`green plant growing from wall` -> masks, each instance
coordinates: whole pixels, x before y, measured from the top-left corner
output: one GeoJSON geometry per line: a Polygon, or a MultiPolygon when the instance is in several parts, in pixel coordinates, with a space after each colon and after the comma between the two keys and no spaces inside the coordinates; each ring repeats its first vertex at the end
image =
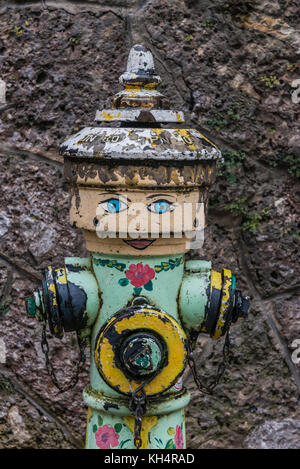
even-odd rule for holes
{"type": "Polygon", "coordinates": [[[252,115],[253,113],[253,108],[254,104],[250,101],[245,102],[241,101],[238,101],[231,104],[227,109],[220,111],[212,110],[212,116],[206,120],[206,124],[210,127],[214,129],[218,132],[224,128],[231,126],[232,127],[238,127],[240,122],[243,118],[247,120],[251,119],[252,120],[254,119],[252,115]]]}
{"type": "Polygon", "coordinates": [[[185,32],[184,38],[186,42],[191,42],[193,39],[193,35],[186,33],[185,32]]]}
{"type": "Polygon", "coordinates": [[[225,205],[225,210],[229,211],[233,213],[238,216],[242,216],[246,214],[247,210],[245,203],[246,201],[246,197],[239,199],[237,199],[229,204],[225,205]]]}
{"type": "Polygon", "coordinates": [[[80,44],[80,39],[77,37],[72,37],[71,40],[72,43],[76,45],[80,44]]]}
{"type": "Polygon", "coordinates": [[[246,158],[246,154],[241,151],[226,151],[226,150],[222,152],[223,158],[223,162],[219,162],[217,168],[217,176],[226,179],[231,185],[235,185],[237,181],[237,175],[238,169],[242,167],[243,162],[246,158]]]}
{"type": "Polygon", "coordinates": [[[6,301],[0,302],[0,316],[4,316],[8,313],[10,305],[10,302],[8,300],[4,300],[6,301]]]}
{"type": "Polygon", "coordinates": [[[266,87],[270,88],[274,88],[274,86],[276,86],[280,85],[280,83],[277,78],[276,75],[272,75],[268,76],[264,75],[261,79],[262,80],[260,81],[264,83],[266,87]]]}
{"type": "Polygon", "coordinates": [[[282,167],[287,168],[288,172],[288,173],[297,178],[300,178],[300,159],[299,157],[295,155],[289,154],[278,153],[268,160],[268,164],[273,167],[282,167]]]}
{"type": "Polygon", "coordinates": [[[264,207],[260,213],[256,212],[250,211],[248,206],[246,204],[246,197],[237,199],[229,204],[225,205],[225,210],[229,211],[235,215],[241,217],[241,229],[244,231],[249,231],[252,233],[262,232],[262,228],[261,223],[263,219],[269,215],[270,208],[268,206],[264,207]]]}
{"type": "Polygon", "coordinates": [[[21,26],[14,26],[14,28],[10,31],[17,35],[19,35],[23,33],[24,31],[21,26]]]}
{"type": "Polygon", "coordinates": [[[262,216],[259,214],[254,212],[250,212],[245,215],[245,221],[243,222],[241,226],[243,231],[247,231],[247,230],[253,233],[256,233],[257,231],[262,232],[262,228],[261,224],[262,216]]]}
{"type": "Polygon", "coordinates": [[[214,25],[214,22],[210,20],[206,20],[208,21],[201,23],[201,25],[202,27],[211,29],[214,25]]]}
{"type": "Polygon", "coordinates": [[[291,72],[295,71],[298,67],[299,67],[297,63],[287,63],[286,65],[286,69],[291,72]]]}

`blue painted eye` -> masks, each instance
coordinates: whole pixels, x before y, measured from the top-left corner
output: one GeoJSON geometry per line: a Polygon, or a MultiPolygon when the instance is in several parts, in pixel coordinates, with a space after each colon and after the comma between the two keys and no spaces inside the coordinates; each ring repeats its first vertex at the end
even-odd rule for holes
{"type": "Polygon", "coordinates": [[[162,214],[167,212],[170,211],[174,210],[174,208],[173,204],[166,200],[162,200],[164,199],[151,203],[148,207],[148,211],[149,210],[154,213],[162,214]]]}
{"type": "Polygon", "coordinates": [[[126,209],[128,207],[125,203],[118,199],[112,198],[111,199],[104,201],[101,205],[104,210],[110,213],[117,213],[121,211],[126,209]]]}

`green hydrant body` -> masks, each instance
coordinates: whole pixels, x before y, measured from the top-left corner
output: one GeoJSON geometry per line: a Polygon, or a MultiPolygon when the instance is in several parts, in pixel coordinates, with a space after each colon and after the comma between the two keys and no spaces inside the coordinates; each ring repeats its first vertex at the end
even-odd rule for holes
{"type": "Polygon", "coordinates": [[[65,159],[65,175],[72,187],[71,222],[82,229],[91,258],[66,258],[64,267],[54,269],[50,267],[44,272],[42,288],[35,291],[33,298],[27,300],[28,313],[48,322],[51,334],[61,338],[66,331],[77,331],[79,342],[91,350],[90,385],[83,390],[83,398],[88,407],[86,448],[117,449],[180,449],[186,447],[184,408],[188,405],[190,397],[182,382],[182,375],[188,363],[194,365],[192,350],[199,333],[209,334],[215,340],[227,334],[231,323],[246,315],[249,303],[236,288],[236,279],[227,268],[221,273],[212,270],[211,262],[204,260],[185,260],[186,252],[202,243],[209,188],[214,181],[216,160],[221,156],[217,147],[197,131],[180,127],[184,119],[182,112],[168,110],[166,99],[156,90],[161,78],[155,74],[152,55],[144,46],[136,45],[131,49],[126,71],[119,80],[126,88],[112,99],[112,109],[97,112],[96,119],[103,121],[121,121],[121,127],[86,128],[66,140],[60,148],[65,159]],[[165,122],[177,123],[177,128],[162,128],[165,122]]]}

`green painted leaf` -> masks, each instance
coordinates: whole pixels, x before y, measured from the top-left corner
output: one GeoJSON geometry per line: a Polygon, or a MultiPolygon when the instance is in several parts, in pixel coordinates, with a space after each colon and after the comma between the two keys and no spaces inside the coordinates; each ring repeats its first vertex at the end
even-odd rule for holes
{"type": "Polygon", "coordinates": [[[142,287],[136,288],[135,286],[133,290],[134,292],[134,294],[139,295],[141,293],[142,289],[142,287]]]}
{"type": "Polygon", "coordinates": [[[122,424],[120,423],[116,423],[114,426],[114,428],[116,432],[116,433],[120,433],[122,429],[122,424]]]}
{"type": "Polygon", "coordinates": [[[163,446],[161,439],[157,439],[155,436],[156,443],[157,441],[157,446],[159,449],[164,447],[163,446]]]}
{"type": "Polygon", "coordinates": [[[93,432],[95,433],[96,432],[98,427],[97,426],[95,423],[93,426],[93,432]]]}
{"type": "Polygon", "coordinates": [[[119,279],[118,283],[122,286],[124,286],[128,285],[129,281],[129,279],[125,278],[121,278],[123,279],[119,279]]]}
{"type": "Polygon", "coordinates": [[[174,443],[173,439],[169,439],[171,440],[168,440],[167,445],[166,443],[165,449],[176,449],[176,447],[174,443]]]}
{"type": "Polygon", "coordinates": [[[97,418],[99,427],[101,427],[103,424],[103,420],[101,416],[98,416],[98,420],[97,418]]]}
{"type": "Polygon", "coordinates": [[[148,291],[152,291],[153,289],[153,284],[151,280],[146,284],[145,283],[144,288],[148,291]]]}

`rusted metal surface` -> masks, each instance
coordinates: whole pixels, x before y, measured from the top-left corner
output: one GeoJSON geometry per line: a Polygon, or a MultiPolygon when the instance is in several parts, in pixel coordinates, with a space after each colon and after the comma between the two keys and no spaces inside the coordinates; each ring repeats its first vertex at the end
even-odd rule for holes
{"type": "Polygon", "coordinates": [[[123,164],[109,165],[101,164],[101,160],[96,162],[67,160],[65,163],[64,172],[66,180],[72,183],[79,203],[80,199],[78,186],[89,186],[93,187],[102,186],[119,188],[120,187],[147,187],[151,188],[164,187],[172,188],[179,192],[191,190],[196,187],[203,187],[204,190],[213,184],[215,180],[215,166],[213,166],[206,161],[192,165],[177,165],[170,160],[168,166],[164,160],[163,164],[150,162],[143,164],[134,163],[128,167],[125,160],[123,164]]]}

